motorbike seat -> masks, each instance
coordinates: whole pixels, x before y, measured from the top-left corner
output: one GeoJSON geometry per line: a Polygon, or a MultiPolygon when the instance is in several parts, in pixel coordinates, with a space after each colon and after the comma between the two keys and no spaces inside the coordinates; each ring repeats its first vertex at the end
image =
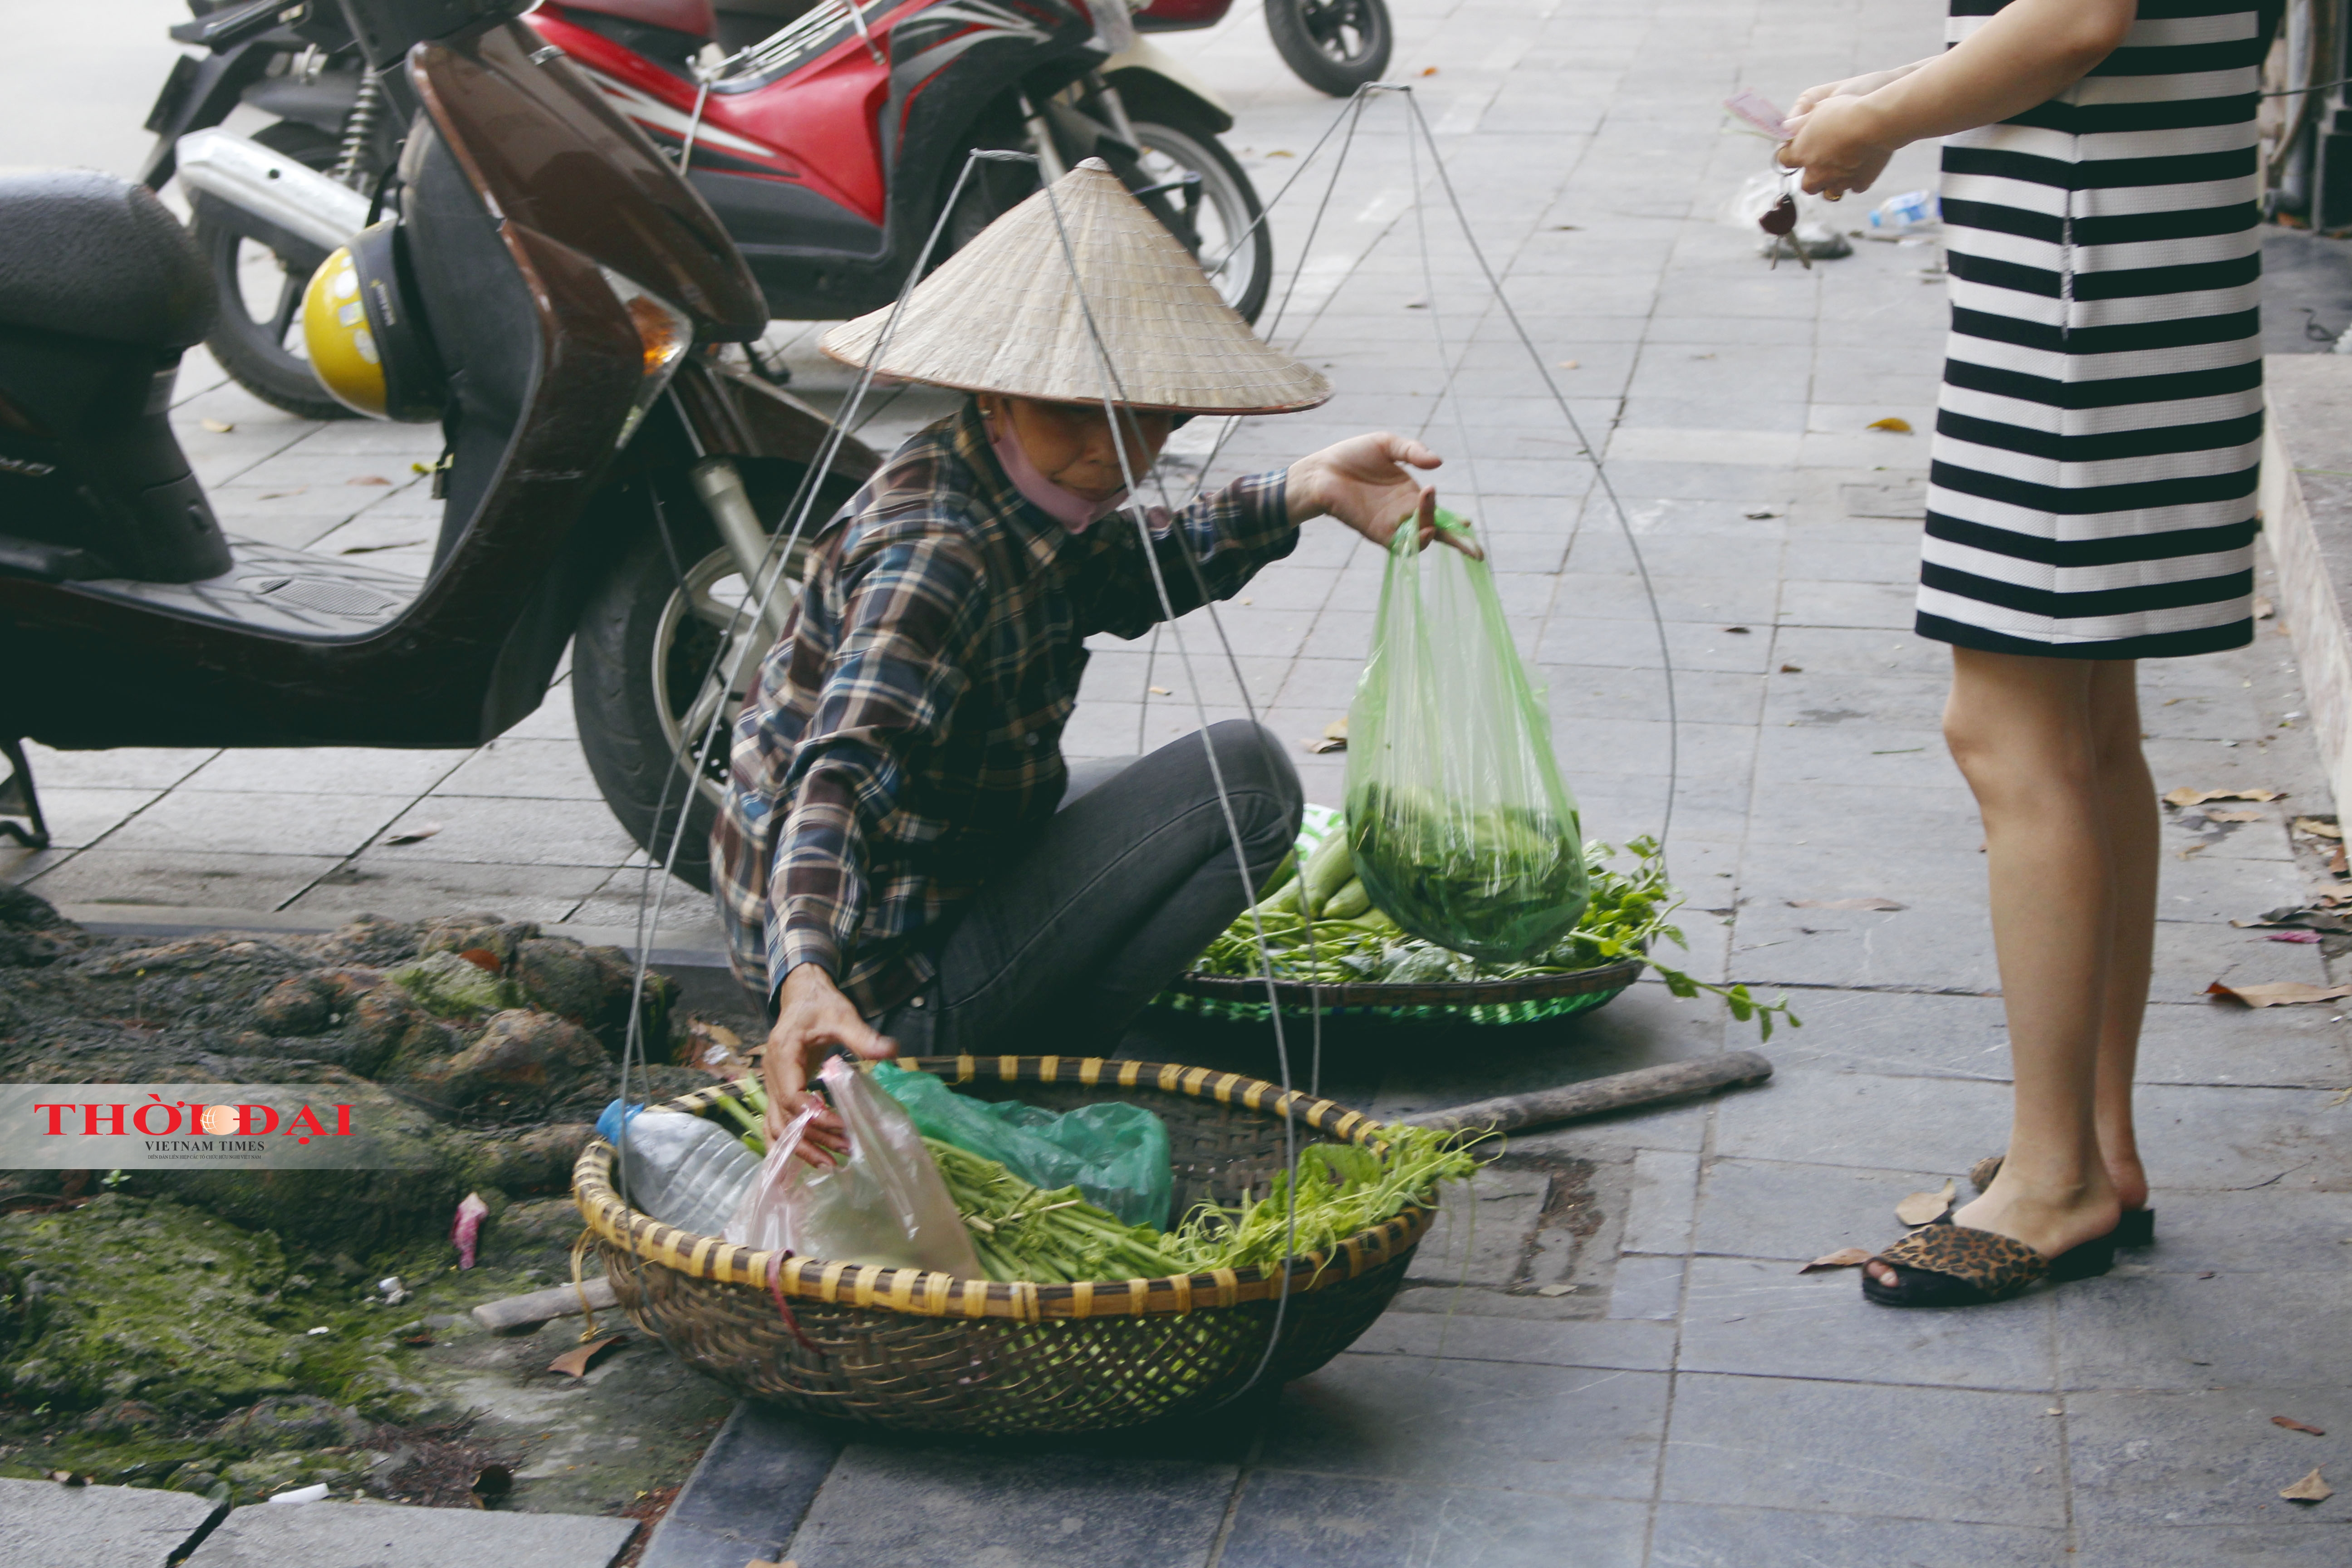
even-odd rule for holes
{"type": "Polygon", "coordinates": [[[214,324],[217,303],[208,268],[194,239],[152,192],[143,187],[99,172],[71,169],[0,170],[0,325],[166,351],[182,350],[202,341],[214,324]]]}

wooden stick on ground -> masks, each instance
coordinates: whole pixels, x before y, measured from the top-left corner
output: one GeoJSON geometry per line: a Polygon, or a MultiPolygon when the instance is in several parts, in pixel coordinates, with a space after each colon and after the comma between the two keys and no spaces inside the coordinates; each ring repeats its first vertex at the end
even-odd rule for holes
{"type": "Polygon", "coordinates": [[[568,1283],[539,1291],[483,1303],[471,1310],[471,1316],[487,1330],[500,1331],[538,1324],[556,1318],[582,1313],[583,1291],[588,1310],[602,1310],[618,1306],[609,1279],[599,1275],[578,1287],[568,1283]]]}
{"type": "Polygon", "coordinates": [[[1630,1071],[1529,1093],[1501,1097],[1402,1119],[1409,1123],[1445,1131],[1515,1131],[1705,1094],[1719,1089],[1761,1082],[1774,1070],[1769,1059],[1755,1051],[1739,1051],[1718,1054],[1630,1071]]]}

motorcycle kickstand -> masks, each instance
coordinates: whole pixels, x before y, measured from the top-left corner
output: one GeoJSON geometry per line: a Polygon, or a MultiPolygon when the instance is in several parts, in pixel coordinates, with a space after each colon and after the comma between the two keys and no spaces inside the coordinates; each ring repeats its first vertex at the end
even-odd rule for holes
{"type": "Polygon", "coordinates": [[[51,837],[39,803],[34,781],[19,741],[12,739],[0,742],[0,757],[5,757],[12,770],[7,779],[0,780],[0,817],[21,817],[30,823],[29,832],[16,822],[0,820],[0,835],[26,848],[39,850],[50,847],[51,837]]]}

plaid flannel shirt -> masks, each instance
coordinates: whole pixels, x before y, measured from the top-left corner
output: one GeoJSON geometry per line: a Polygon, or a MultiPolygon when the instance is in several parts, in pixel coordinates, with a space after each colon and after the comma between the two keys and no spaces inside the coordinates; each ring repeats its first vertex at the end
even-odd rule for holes
{"type": "MultiPolygon", "coordinates": [[[[715,889],[737,975],[773,997],[793,967],[818,963],[869,1017],[912,996],[935,973],[927,939],[1053,815],[1067,782],[1058,741],[1074,707],[1092,632],[1137,637],[1163,617],[1134,519],[1121,511],[1074,533],[1026,501],[1004,476],[971,404],[910,438],[850,501],[813,549],[802,594],[782,637],[767,655],[733,728],[730,783],[712,839],[715,889]]],[[[1160,571],[1178,614],[1237,592],[1262,565],[1289,553],[1298,531],[1287,520],[1284,471],[1244,477],[1170,516],[1163,508],[1147,513],[1160,571]]]]}

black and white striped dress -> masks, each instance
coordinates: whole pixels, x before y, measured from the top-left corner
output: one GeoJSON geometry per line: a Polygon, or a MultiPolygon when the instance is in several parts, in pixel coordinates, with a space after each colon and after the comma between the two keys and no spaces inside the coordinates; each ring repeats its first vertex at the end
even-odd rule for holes
{"type": "MultiPolygon", "coordinates": [[[[2109,659],[2191,655],[2250,641],[2255,494],[2262,421],[2255,124],[2263,26],[2247,0],[2142,0],[2126,43],[2067,92],[2010,121],[1950,137],[1943,153],[1942,213],[1948,230],[1952,326],[1931,462],[1916,629],[1927,637],[1993,652],[2109,659]]],[[[2006,0],[1950,0],[1948,41],[1964,40],[2006,0]]]]}

